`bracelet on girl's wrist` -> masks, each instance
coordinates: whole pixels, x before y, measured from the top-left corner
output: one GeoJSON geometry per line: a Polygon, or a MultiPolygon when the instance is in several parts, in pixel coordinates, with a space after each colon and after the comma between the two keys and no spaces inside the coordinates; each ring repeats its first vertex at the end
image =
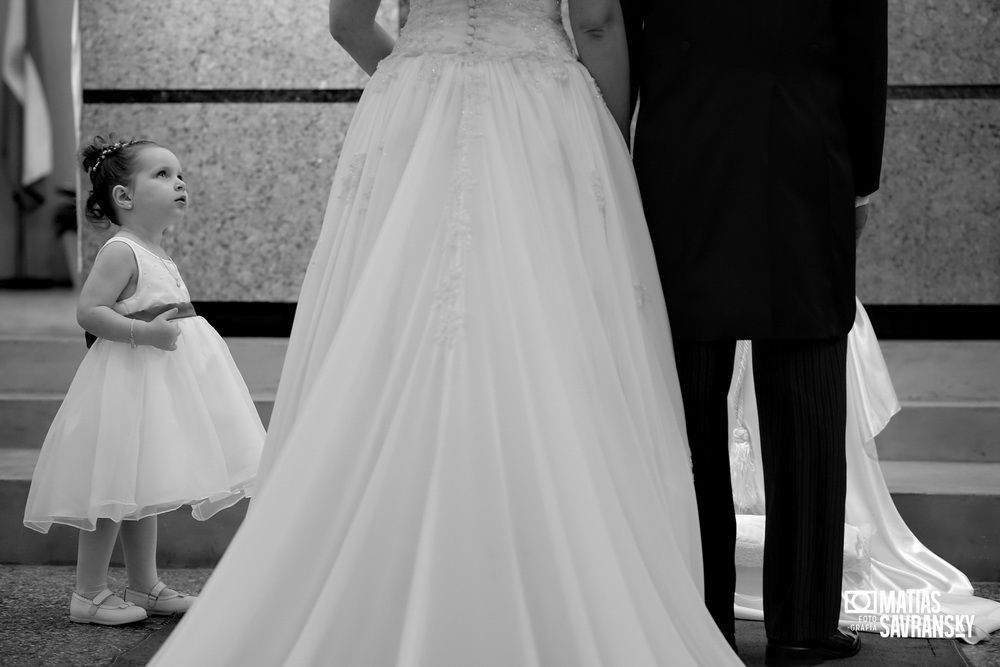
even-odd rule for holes
{"type": "Polygon", "coordinates": [[[130,322],[130,333],[129,331],[130,339],[130,345],[133,350],[137,347],[134,336],[134,327],[135,321],[133,318],[130,322]]]}

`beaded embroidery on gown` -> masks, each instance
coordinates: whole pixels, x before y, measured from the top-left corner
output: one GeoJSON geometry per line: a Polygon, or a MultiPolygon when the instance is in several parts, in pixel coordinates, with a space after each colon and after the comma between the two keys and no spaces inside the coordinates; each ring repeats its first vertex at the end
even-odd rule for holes
{"type": "Polygon", "coordinates": [[[401,39],[370,80],[345,139],[321,232],[302,287],[255,497],[247,518],[198,600],[151,664],[441,666],[740,664],[704,607],[696,506],[666,310],[627,147],[585,68],[575,59],[555,0],[415,0],[401,39]]]}

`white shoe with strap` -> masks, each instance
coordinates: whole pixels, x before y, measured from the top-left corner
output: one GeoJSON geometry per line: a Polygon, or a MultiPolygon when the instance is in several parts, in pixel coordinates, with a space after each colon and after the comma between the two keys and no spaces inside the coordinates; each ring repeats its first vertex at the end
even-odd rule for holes
{"type": "Polygon", "coordinates": [[[162,581],[158,581],[148,593],[143,593],[126,587],[124,597],[126,602],[133,604],[142,609],[150,616],[167,616],[185,613],[198,597],[180,593],[168,588],[162,581]]]}
{"type": "Polygon", "coordinates": [[[70,615],[70,621],[77,623],[113,626],[140,622],[148,618],[145,610],[128,602],[121,602],[119,597],[108,603],[108,599],[114,597],[114,593],[106,588],[91,601],[79,594],[74,592],[71,598],[70,615]]]}

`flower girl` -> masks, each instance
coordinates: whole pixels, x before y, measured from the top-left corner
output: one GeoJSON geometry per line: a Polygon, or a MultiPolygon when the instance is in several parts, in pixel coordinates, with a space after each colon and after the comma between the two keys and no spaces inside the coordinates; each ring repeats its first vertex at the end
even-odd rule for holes
{"type": "Polygon", "coordinates": [[[111,137],[106,141],[99,136],[82,151],[82,165],[94,186],[85,206],[88,219],[99,225],[115,224],[120,229],[100,250],[80,295],[77,317],[92,343],[46,436],[34,473],[23,524],[44,534],[54,522],[80,529],[76,589],[71,598],[70,617],[73,622],[115,625],[140,621],[148,616],[185,613],[195,597],[175,592],[159,580],[156,567],[157,515],[190,504],[194,518],[204,520],[241,499],[255,478],[265,434],[249,392],[222,338],[191,306],[189,293],[175,265],[159,245],[165,228],[183,221],[190,201],[175,154],[151,141],[121,141],[111,137]],[[107,588],[107,568],[120,533],[129,585],[121,598],[107,588]]]}

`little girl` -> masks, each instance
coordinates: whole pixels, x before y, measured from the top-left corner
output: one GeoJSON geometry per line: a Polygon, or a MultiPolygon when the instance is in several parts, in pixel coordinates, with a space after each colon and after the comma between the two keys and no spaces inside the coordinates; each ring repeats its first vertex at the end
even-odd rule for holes
{"type": "Polygon", "coordinates": [[[54,522],[80,528],[76,589],[71,599],[70,617],[73,622],[115,625],[140,621],[149,616],[185,613],[195,598],[170,589],[158,579],[156,567],[157,515],[190,503],[195,519],[204,520],[241,499],[254,481],[265,434],[249,392],[223,340],[203,318],[195,316],[188,291],[176,267],[160,245],[164,230],[184,219],[189,201],[177,156],[152,141],[119,141],[112,134],[107,141],[98,137],[82,151],[82,165],[94,186],[86,205],[86,216],[98,226],[117,225],[120,229],[101,249],[79,296],[78,323],[97,339],[86,355],[49,430],[36,464],[23,524],[44,534],[54,522]],[[122,600],[107,589],[107,572],[112,551],[120,532],[128,581],[122,600]]]}

